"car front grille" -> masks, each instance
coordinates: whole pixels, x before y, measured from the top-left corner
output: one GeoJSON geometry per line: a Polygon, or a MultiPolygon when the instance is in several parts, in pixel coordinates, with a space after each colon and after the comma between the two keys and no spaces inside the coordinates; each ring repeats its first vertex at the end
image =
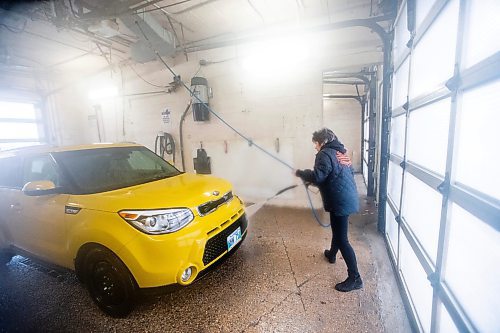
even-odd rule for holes
{"type": "Polygon", "coordinates": [[[203,257],[203,262],[206,266],[208,264],[228,250],[227,242],[227,237],[239,227],[241,227],[241,231],[242,235],[243,235],[247,228],[248,222],[245,214],[244,214],[231,225],[222,231],[218,234],[208,240],[205,249],[203,257]]]}
{"type": "Polygon", "coordinates": [[[216,200],[210,201],[198,206],[198,211],[201,217],[202,216],[206,215],[214,211],[221,205],[225,203],[230,201],[233,197],[232,191],[229,191],[220,198],[216,200]]]}

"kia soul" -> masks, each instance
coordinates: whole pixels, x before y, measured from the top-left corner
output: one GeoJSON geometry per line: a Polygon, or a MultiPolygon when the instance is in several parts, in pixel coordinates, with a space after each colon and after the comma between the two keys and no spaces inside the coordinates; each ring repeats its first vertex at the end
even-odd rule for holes
{"type": "Polygon", "coordinates": [[[225,258],[237,249],[247,234],[247,222],[242,201],[233,194],[231,184],[225,180],[211,176],[183,173],[145,147],[137,144],[96,144],[84,146],[56,147],[43,146],[0,152],[0,264],[8,263],[13,255],[18,254],[33,257],[51,264],[74,270],[79,280],[85,284],[93,300],[103,311],[112,316],[123,317],[131,311],[138,292],[174,284],[186,286],[190,284],[211,266],[225,258]]]}

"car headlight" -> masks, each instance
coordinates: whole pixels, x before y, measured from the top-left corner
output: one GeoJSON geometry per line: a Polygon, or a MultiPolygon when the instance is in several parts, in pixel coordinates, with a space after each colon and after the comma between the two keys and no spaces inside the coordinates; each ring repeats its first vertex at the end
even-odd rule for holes
{"type": "Polygon", "coordinates": [[[124,211],[120,211],[118,214],[126,221],[136,228],[148,234],[162,234],[175,232],[181,229],[191,222],[194,218],[194,216],[190,209],[184,208],[178,208],[174,209],[153,210],[135,211],[130,210],[124,211]]]}

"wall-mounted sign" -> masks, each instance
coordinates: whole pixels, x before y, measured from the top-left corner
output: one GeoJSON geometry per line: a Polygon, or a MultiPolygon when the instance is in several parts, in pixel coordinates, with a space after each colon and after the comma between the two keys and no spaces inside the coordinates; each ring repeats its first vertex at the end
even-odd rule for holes
{"type": "Polygon", "coordinates": [[[162,119],[165,124],[169,124],[171,119],[170,114],[171,114],[169,110],[168,109],[164,109],[166,110],[162,111],[161,115],[162,119]]]}

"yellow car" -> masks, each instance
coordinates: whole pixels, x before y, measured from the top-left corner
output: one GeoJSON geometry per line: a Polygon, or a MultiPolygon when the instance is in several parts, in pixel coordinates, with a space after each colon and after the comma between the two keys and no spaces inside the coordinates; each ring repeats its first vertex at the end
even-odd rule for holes
{"type": "Polygon", "coordinates": [[[101,144],[67,147],[46,147],[26,148],[0,153],[0,257],[0,261],[8,262],[14,254],[28,255],[56,265],[75,270],[79,279],[85,283],[94,301],[104,312],[117,317],[125,316],[133,309],[133,301],[139,290],[175,284],[189,285],[207,268],[234,252],[246,235],[247,222],[242,201],[232,194],[231,183],[216,177],[183,173],[142,145],[128,144],[101,144]]]}

